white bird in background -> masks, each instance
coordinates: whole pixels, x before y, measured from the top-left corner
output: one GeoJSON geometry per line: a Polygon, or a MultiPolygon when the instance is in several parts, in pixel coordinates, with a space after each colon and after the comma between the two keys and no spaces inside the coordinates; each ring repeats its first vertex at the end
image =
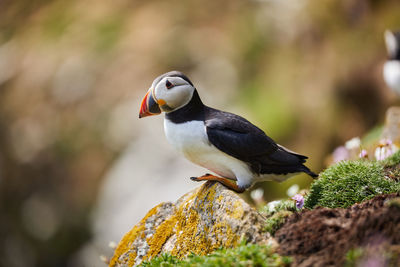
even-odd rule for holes
{"type": "Polygon", "coordinates": [[[400,96],[400,32],[393,32],[386,29],[384,36],[387,49],[388,53],[388,59],[384,65],[383,72],[384,79],[387,85],[400,96]]]}

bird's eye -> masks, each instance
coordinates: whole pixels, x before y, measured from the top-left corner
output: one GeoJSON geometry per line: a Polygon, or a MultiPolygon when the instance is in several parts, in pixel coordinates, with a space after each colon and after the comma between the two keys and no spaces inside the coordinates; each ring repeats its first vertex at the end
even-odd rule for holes
{"type": "Polygon", "coordinates": [[[167,89],[171,89],[174,85],[168,80],[166,80],[166,87],[167,89]]]}

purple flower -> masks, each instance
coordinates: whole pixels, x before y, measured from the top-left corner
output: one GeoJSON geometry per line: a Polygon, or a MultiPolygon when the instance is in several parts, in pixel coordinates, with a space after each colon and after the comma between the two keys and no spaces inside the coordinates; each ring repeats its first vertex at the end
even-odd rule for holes
{"type": "Polygon", "coordinates": [[[392,141],[389,139],[383,139],[379,142],[378,146],[375,151],[375,156],[376,160],[380,161],[385,159],[392,155],[395,151],[395,147],[393,145],[392,141]]]}
{"type": "Polygon", "coordinates": [[[292,199],[295,200],[297,210],[298,209],[302,209],[304,205],[304,198],[301,194],[297,194],[293,196],[292,199]]]}
{"type": "Polygon", "coordinates": [[[359,155],[359,158],[368,158],[368,154],[367,150],[363,149],[362,149],[359,155]]]}
{"type": "Polygon", "coordinates": [[[391,139],[386,139],[388,138],[381,140],[381,142],[382,144],[387,146],[391,146],[393,143],[391,139]]]}

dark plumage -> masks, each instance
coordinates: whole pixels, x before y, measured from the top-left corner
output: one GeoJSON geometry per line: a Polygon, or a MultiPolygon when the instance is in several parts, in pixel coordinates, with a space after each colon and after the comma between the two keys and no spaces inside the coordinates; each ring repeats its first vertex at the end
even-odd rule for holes
{"type": "Polygon", "coordinates": [[[222,151],[249,164],[252,170],[256,174],[274,174],[285,175],[289,173],[304,172],[313,177],[317,177],[317,175],[310,171],[307,167],[302,164],[306,162],[307,157],[290,151],[283,147],[277,144],[260,129],[245,119],[237,115],[206,107],[206,117],[205,122],[207,134],[209,139],[212,144],[222,151]]]}
{"type": "Polygon", "coordinates": [[[195,120],[204,121],[208,138],[211,144],[229,155],[247,163],[255,174],[274,174],[285,175],[289,173],[304,172],[313,177],[318,177],[315,173],[311,172],[307,167],[302,164],[306,162],[307,157],[291,151],[277,144],[260,129],[242,117],[231,113],[218,110],[204,105],[195,89],[191,101],[183,107],[175,111],[166,114],[166,118],[175,123],[182,123],[195,120]]]}

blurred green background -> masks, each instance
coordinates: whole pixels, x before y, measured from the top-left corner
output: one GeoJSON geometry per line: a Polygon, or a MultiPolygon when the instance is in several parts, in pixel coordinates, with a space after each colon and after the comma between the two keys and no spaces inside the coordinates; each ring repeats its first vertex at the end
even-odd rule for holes
{"type": "MultiPolygon", "coordinates": [[[[143,216],[145,211],[131,213],[129,207],[142,206],[146,209],[157,202],[176,199],[187,189],[174,191],[180,180],[189,180],[180,173],[172,183],[168,178],[180,168],[187,170],[186,175],[202,175],[200,168],[195,173],[183,163],[170,164],[177,156],[170,147],[163,146],[158,151],[168,151],[151,161],[148,156],[158,149],[155,142],[164,142],[162,118],[138,120],[138,105],[154,78],[166,71],[179,70],[187,74],[196,85],[204,102],[218,108],[240,114],[256,124],[282,145],[310,157],[308,165],[317,172],[324,168],[327,155],[338,145],[355,136],[360,136],[382,122],[387,108],[398,100],[384,85],[381,73],[386,54],[383,39],[384,29],[400,29],[400,0],[333,0],[319,1],[303,0],[203,1],[150,1],[118,0],[114,1],[2,0],[0,4],[0,265],[9,267],[40,266],[103,266],[97,256],[112,253],[107,248],[107,238],[116,241],[143,216]],[[135,167],[124,173],[127,179],[125,184],[118,184],[118,178],[108,179],[119,175],[116,165],[127,151],[133,155],[138,154],[135,167]],[[128,206],[121,214],[132,213],[124,228],[110,223],[96,228],[95,224],[108,218],[121,221],[114,213],[121,204],[106,206],[113,198],[128,206]],[[169,199],[158,198],[153,190],[168,190],[169,199]],[[156,181],[145,188],[143,179],[156,181]],[[151,167],[155,172],[152,177],[146,177],[151,167]],[[137,197],[133,202],[128,200],[130,195],[137,197]],[[143,143],[148,150],[137,148],[143,143]],[[152,131],[152,138],[145,138],[152,131]],[[146,197],[154,197],[147,203],[146,197]]],[[[305,176],[299,176],[283,184],[265,183],[256,185],[265,189],[264,199],[268,201],[286,196],[287,187],[295,183],[306,189],[312,180],[305,176]]],[[[187,182],[192,187],[199,184],[187,182]]]]}

